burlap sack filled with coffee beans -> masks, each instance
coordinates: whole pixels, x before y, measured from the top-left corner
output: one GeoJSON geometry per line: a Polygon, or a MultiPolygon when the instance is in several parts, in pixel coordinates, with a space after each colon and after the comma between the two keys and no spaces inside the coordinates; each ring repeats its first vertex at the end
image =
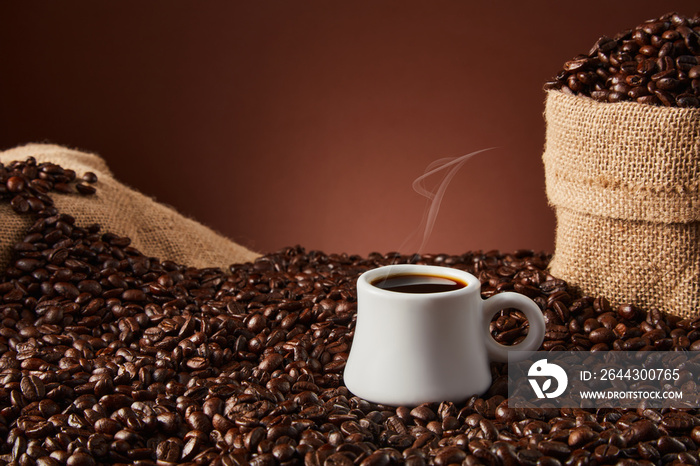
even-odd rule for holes
{"type": "Polygon", "coordinates": [[[548,199],[556,210],[557,224],[555,253],[550,266],[552,274],[566,280],[583,294],[606,296],[613,304],[632,303],[646,309],[655,307],[684,317],[697,315],[700,308],[700,109],[656,106],[630,102],[605,103],[551,89],[546,98],[546,144],[543,156],[548,199]]]}
{"type": "MultiPolygon", "coordinates": [[[[0,162],[4,164],[17,160],[25,160],[32,155],[38,162],[50,162],[75,171],[79,177],[88,172],[96,173],[98,180],[94,185],[97,190],[95,194],[90,196],[50,193],[59,212],[73,216],[86,225],[94,223],[101,225],[101,231],[129,237],[132,241],[131,245],[140,250],[145,255],[200,268],[211,267],[220,267],[226,270],[230,264],[253,261],[258,255],[191,219],[185,217],[174,210],[126,186],[115,179],[103,159],[96,155],[54,145],[31,144],[0,152],[0,162]]],[[[11,256],[12,245],[21,240],[33,222],[32,216],[16,214],[8,203],[0,203],[0,270],[4,270],[11,256]]]]}

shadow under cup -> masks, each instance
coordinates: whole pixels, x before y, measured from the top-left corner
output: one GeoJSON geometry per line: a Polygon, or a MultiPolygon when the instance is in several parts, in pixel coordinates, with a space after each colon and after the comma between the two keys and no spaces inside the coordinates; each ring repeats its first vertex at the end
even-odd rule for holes
{"type": "Polygon", "coordinates": [[[514,348],[500,345],[489,335],[489,324],[492,317],[502,309],[513,307],[524,311],[530,321],[537,320],[534,333],[517,345],[518,349],[538,349],[544,335],[544,320],[537,304],[522,295],[515,293],[502,293],[486,300],[481,299],[481,285],[477,278],[462,270],[426,265],[400,264],[371,270],[361,275],[357,283],[358,305],[357,324],[344,375],[346,385],[352,393],[369,401],[392,405],[413,405],[436,401],[462,401],[473,395],[485,393],[491,385],[490,361],[507,361],[507,352],[514,348]]]}

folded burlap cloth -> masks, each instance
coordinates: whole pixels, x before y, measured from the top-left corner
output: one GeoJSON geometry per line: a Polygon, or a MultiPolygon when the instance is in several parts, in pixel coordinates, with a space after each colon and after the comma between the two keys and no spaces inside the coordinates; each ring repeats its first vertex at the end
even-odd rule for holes
{"type": "MultiPolygon", "coordinates": [[[[59,212],[75,217],[79,226],[87,226],[95,223],[101,225],[101,231],[129,237],[133,246],[148,256],[199,268],[220,267],[227,271],[230,264],[254,261],[259,255],[166,206],[145,195],[126,186],[115,179],[104,160],[96,155],[49,144],[30,144],[0,152],[0,162],[6,165],[12,161],[24,161],[30,156],[35,158],[37,163],[50,162],[75,171],[78,178],[88,171],[97,174],[96,194],[89,196],[74,194],[62,194],[54,192],[50,194],[59,212]]],[[[8,203],[0,203],[0,271],[5,269],[11,257],[12,246],[23,238],[34,219],[32,215],[18,215],[8,203]]]]}
{"type": "Polygon", "coordinates": [[[558,91],[549,91],[546,103],[546,144],[543,156],[548,197],[556,212],[557,224],[555,252],[550,267],[552,274],[567,281],[583,294],[606,296],[613,304],[631,303],[646,309],[654,307],[685,317],[696,316],[700,307],[700,109],[653,106],[634,102],[601,103],[586,97],[568,95],[558,91]]]}

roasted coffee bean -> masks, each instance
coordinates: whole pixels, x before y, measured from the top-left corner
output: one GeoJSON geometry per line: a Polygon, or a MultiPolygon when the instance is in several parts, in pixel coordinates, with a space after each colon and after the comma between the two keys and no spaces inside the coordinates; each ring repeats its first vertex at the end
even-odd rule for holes
{"type": "Polygon", "coordinates": [[[543,441],[538,444],[537,448],[543,455],[558,458],[564,458],[568,457],[571,451],[568,445],[562,442],[556,441],[543,441]]]}
{"type": "Polygon", "coordinates": [[[283,356],[277,353],[272,353],[266,357],[260,362],[259,368],[267,372],[272,372],[278,367],[282,364],[284,359],[283,356]]]}
{"type": "Polygon", "coordinates": [[[609,444],[601,445],[595,448],[593,455],[594,458],[601,463],[606,463],[610,462],[614,460],[618,457],[620,453],[620,449],[616,446],[609,444]]]}
{"type": "Polygon", "coordinates": [[[688,413],[682,412],[671,412],[664,415],[661,421],[661,425],[666,428],[673,431],[678,431],[689,430],[696,426],[696,418],[688,413]]]}
{"type": "Polygon", "coordinates": [[[611,344],[616,338],[614,332],[608,328],[602,327],[591,331],[588,337],[591,343],[596,344],[611,344]]]}
{"type": "Polygon", "coordinates": [[[29,375],[21,379],[20,386],[22,395],[29,401],[39,401],[43,399],[45,395],[45,388],[44,384],[40,378],[33,375],[29,375]]]}
{"type": "Polygon", "coordinates": [[[87,172],[82,176],[82,180],[88,183],[95,183],[99,180],[96,174],[92,172],[87,172]]]}
{"type": "Polygon", "coordinates": [[[636,447],[639,455],[642,459],[653,461],[658,461],[661,456],[658,450],[655,445],[650,442],[639,442],[636,447]]]}
{"type": "Polygon", "coordinates": [[[82,182],[78,182],[75,186],[77,191],[82,194],[92,194],[96,193],[96,188],[88,184],[86,184],[82,182]]]}
{"type": "Polygon", "coordinates": [[[436,415],[429,407],[425,406],[420,406],[413,409],[410,413],[411,416],[417,419],[426,423],[436,419],[436,415]]]}
{"type": "Polygon", "coordinates": [[[24,191],[26,186],[25,180],[19,176],[11,176],[5,181],[6,187],[8,192],[13,193],[18,193],[24,191]]]}
{"type": "Polygon", "coordinates": [[[623,304],[618,307],[618,314],[622,319],[632,320],[636,319],[638,315],[638,311],[635,306],[628,304],[623,304]]]}
{"type": "Polygon", "coordinates": [[[651,440],[658,438],[660,434],[656,423],[649,420],[644,419],[633,422],[624,433],[624,436],[629,444],[651,440]]]}
{"type": "Polygon", "coordinates": [[[68,466],[92,466],[97,464],[94,458],[87,452],[75,452],[67,459],[66,464],[68,466]]]}
{"type": "Polygon", "coordinates": [[[594,441],[599,436],[594,430],[587,426],[582,426],[570,430],[568,438],[568,445],[573,448],[578,448],[583,446],[589,443],[594,441]]]}
{"type": "Polygon", "coordinates": [[[467,453],[463,450],[456,447],[445,447],[440,449],[435,456],[434,461],[436,465],[447,465],[456,463],[460,463],[467,458],[467,453]]]}
{"type": "Polygon", "coordinates": [[[668,436],[661,436],[657,441],[656,445],[659,452],[662,456],[669,453],[675,453],[682,452],[686,450],[686,446],[679,440],[675,438],[668,436]]]}

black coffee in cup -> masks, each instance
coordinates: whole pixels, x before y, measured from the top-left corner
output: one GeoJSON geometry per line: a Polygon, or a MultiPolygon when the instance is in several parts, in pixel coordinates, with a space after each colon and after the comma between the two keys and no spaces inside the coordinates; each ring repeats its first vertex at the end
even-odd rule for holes
{"type": "Polygon", "coordinates": [[[461,281],[450,277],[434,275],[410,274],[396,274],[379,278],[371,282],[372,285],[385,290],[404,293],[437,293],[457,290],[466,287],[467,283],[461,281]]]}

